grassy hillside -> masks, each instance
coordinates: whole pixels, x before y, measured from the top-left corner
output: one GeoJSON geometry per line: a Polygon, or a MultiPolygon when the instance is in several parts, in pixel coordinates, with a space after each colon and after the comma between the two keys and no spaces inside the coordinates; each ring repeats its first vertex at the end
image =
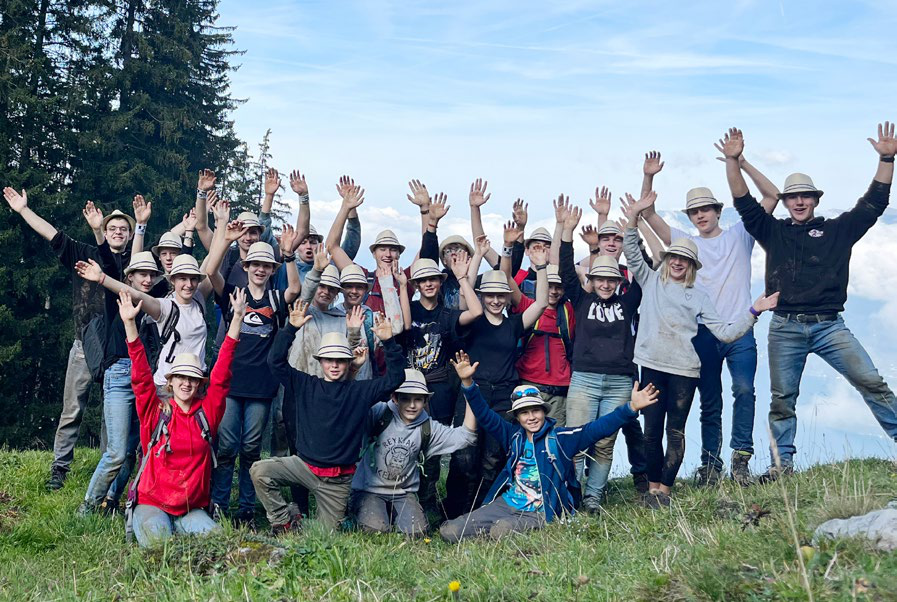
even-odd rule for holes
{"type": "Polygon", "coordinates": [[[542,532],[513,537],[497,543],[473,542],[451,547],[438,540],[410,542],[397,535],[329,534],[311,527],[300,535],[277,540],[230,529],[210,539],[176,538],[163,548],[146,551],[125,544],[123,520],[95,517],[80,519],[73,516],[99,454],[94,450],[78,449],[72,474],[62,492],[48,493],[43,490],[49,453],[0,451],[0,597],[11,600],[450,600],[449,581],[460,581],[460,600],[804,600],[812,593],[815,600],[894,600],[897,595],[897,555],[876,552],[857,540],[821,544],[803,563],[795,543],[807,545],[816,525],[826,519],[869,511],[897,496],[897,474],[894,463],[881,460],[859,460],[812,468],[785,483],[741,489],[728,484],[710,491],[680,486],[671,511],[652,512],[629,503],[634,493],[628,481],[615,481],[608,511],[599,518],[580,516],[571,524],[554,525],[542,532]]]}

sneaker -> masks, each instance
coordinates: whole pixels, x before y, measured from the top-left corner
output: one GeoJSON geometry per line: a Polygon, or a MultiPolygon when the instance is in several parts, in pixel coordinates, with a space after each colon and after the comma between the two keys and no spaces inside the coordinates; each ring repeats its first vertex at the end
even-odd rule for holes
{"type": "Polygon", "coordinates": [[[582,501],[581,505],[581,509],[588,514],[596,515],[600,513],[601,509],[602,498],[598,496],[585,496],[582,501]]]}
{"type": "Polygon", "coordinates": [[[45,485],[48,491],[55,491],[61,489],[64,485],[67,475],[66,471],[54,467],[51,470],[51,474],[45,485]]]}
{"type": "Polygon", "coordinates": [[[254,513],[253,511],[240,511],[232,520],[233,526],[238,528],[242,527],[254,532],[257,528],[254,513]]]}
{"type": "Polygon", "coordinates": [[[81,517],[86,517],[94,514],[98,512],[99,506],[95,503],[84,500],[79,506],[76,511],[76,516],[81,517]]]}
{"type": "Polygon", "coordinates": [[[643,496],[643,505],[652,510],[658,510],[669,507],[671,503],[670,496],[658,490],[650,491],[643,496]]]}
{"type": "Polygon", "coordinates": [[[284,524],[278,525],[272,525],[271,528],[272,535],[276,537],[292,533],[299,533],[301,530],[301,521],[293,519],[284,524]]]}
{"type": "Polygon", "coordinates": [[[794,469],[792,465],[788,464],[784,464],[779,468],[775,466],[770,466],[765,473],[759,476],[757,480],[762,484],[774,482],[780,478],[790,476],[794,474],[794,469]]]}
{"type": "Polygon", "coordinates": [[[633,482],[636,490],[637,494],[642,495],[646,494],[648,491],[648,479],[646,473],[637,473],[632,475],[633,482]]]}
{"type": "Polygon", "coordinates": [[[731,460],[730,471],[730,477],[734,482],[743,487],[751,485],[753,481],[749,466],[749,462],[752,456],[749,452],[733,451],[731,460]]]}
{"type": "Polygon", "coordinates": [[[211,503],[212,506],[210,514],[212,519],[217,523],[221,523],[227,516],[221,506],[216,503],[211,503]]]}
{"type": "Polygon", "coordinates": [[[121,514],[122,510],[119,506],[118,501],[108,497],[105,497],[103,501],[96,509],[102,515],[111,517],[116,515],[121,514]]]}
{"type": "Polygon", "coordinates": [[[722,472],[718,467],[706,464],[699,467],[695,473],[694,484],[697,487],[713,487],[718,485],[722,479],[722,472]]]}

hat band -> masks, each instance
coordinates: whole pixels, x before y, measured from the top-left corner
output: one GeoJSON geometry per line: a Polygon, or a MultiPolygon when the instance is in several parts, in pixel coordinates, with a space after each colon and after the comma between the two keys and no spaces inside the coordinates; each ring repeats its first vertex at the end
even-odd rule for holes
{"type": "Polygon", "coordinates": [[[193,377],[203,379],[205,376],[201,369],[191,365],[176,365],[171,367],[168,374],[170,377],[175,375],[193,377]]]}
{"type": "Polygon", "coordinates": [[[275,258],[273,254],[268,253],[264,252],[254,252],[256,253],[247,254],[247,257],[243,261],[243,263],[259,262],[268,263],[278,263],[275,258]]]}
{"type": "Polygon", "coordinates": [[[783,194],[787,194],[793,192],[818,192],[818,189],[811,185],[807,184],[793,184],[785,187],[783,194]]]}
{"type": "Polygon", "coordinates": [[[374,242],[373,246],[400,246],[399,241],[395,238],[389,237],[379,239],[374,242]]]}
{"type": "Polygon", "coordinates": [[[321,347],[316,355],[320,357],[326,357],[330,354],[340,354],[339,358],[349,359],[353,357],[351,350],[347,347],[342,345],[327,345],[321,347]]]}
{"type": "Polygon", "coordinates": [[[428,278],[433,277],[441,277],[442,273],[438,269],[432,268],[425,268],[412,273],[410,280],[415,280],[428,278]]]}
{"type": "Polygon", "coordinates": [[[677,247],[673,246],[675,247],[670,247],[667,251],[668,254],[673,254],[685,257],[694,261],[697,261],[697,256],[689,249],[681,247],[677,247]]]}
{"type": "Polygon", "coordinates": [[[413,394],[423,394],[427,395],[431,393],[426,386],[420,383],[405,383],[395,391],[396,393],[413,394]]]}
{"type": "Polygon", "coordinates": [[[142,261],[129,265],[126,271],[128,272],[141,271],[152,271],[159,272],[158,268],[154,262],[146,261],[142,261]]]}
{"type": "Polygon", "coordinates": [[[171,270],[170,274],[171,276],[183,274],[200,276],[203,275],[196,267],[192,266],[177,266],[171,270]]]}
{"type": "Polygon", "coordinates": [[[510,287],[506,284],[503,285],[499,283],[488,283],[482,284],[479,288],[479,292],[490,293],[510,293],[511,291],[510,287]]]}
{"type": "Polygon", "coordinates": [[[622,279],[622,274],[618,270],[614,270],[611,268],[594,268],[589,272],[588,277],[602,277],[611,278],[622,279]]]}

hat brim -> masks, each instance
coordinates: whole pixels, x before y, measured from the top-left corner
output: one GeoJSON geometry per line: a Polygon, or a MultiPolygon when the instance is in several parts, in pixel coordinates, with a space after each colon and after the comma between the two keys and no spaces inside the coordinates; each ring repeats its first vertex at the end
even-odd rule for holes
{"type": "Polygon", "coordinates": [[[659,253],[661,261],[665,259],[667,255],[675,255],[692,261],[695,263],[696,269],[702,269],[702,263],[697,259],[681,253],[674,251],[666,250],[659,253]]]}
{"type": "Polygon", "coordinates": [[[132,235],[135,231],[136,225],[136,220],[131,216],[127,214],[122,213],[120,214],[110,214],[103,218],[102,223],[102,227],[105,232],[108,222],[114,219],[122,219],[126,220],[129,224],[132,235]]]}
{"type": "Polygon", "coordinates": [[[342,359],[351,361],[354,357],[351,353],[347,353],[342,351],[335,350],[333,351],[326,351],[323,353],[317,353],[313,354],[313,358],[317,360],[324,359],[342,359]]]}
{"type": "Polygon", "coordinates": [[[365,288],[370,288],[370,284],[367,279],[361,280],[356,280],[352,279],[354,280],[341,281],[340,284],[342,288],[348,285],[359,285],[367,287],[365,288]]]}
{"type": "Polygon", "coordinates": [[[447,273],[441,271],[436,273],[429,273],[424,275],[413,277],[408,278],[409,282],[415,282],[426,279],[437,277],[444,281],[448,277],[447,273]]]}
{"type": "Polygon", "coordinates": [[[274,266],[275,270],[279,268],[282,264],[280,262],[263,259],[242,259],[241,263],[245,270],[248,266],[248,264],[255,262],[258,263],[266,263],[274,266]]]}
{"type": "Polygon", "coordinates": [[[619,271],[615,273],[590,273],[586,276],[590,279],[594,278],[613,279],[622,280],[623,278],[622,274],[619,271]]]}
{"type": "Polygon", "coordinates": [[[132,268],[130,266],[123,271],[126,277],[132,273],[142,271],[150,272],[157,276],[162,274],[162,271],[158,267],[154,266],[153,267],[147,266],[136,266],[132,268]]]}
{"type": "Polygon", "coordinates": [[[418,395],[424,395],[430,397],[435,394],[429,390],[423,391],[419,389],[409,390],[402,390],[402,387],[395,390],[395,394],[418,395]]]}
{"type": "Polygon", "coordinates": [[[156,245],[151,248],[152,253],[158,257],[160,249],[172,249],[181,252],[183,251],[183,246],[167,245],[159,244],[161,245],[156,245]]]}
{"type": "Polygon", "coordinates": [[[823,196],[824,192],[818,189],[816,190],[807,190],[791,191],[786,193],[782,192],[778,193],[777,196],[778,200],[783,200],[786,195],[796,194],[803,193],[810,193],[816,196],[817,200],[823,196]]]}
{"type": "Polygon", "coordinates": [[[511,294],[511,290],[509,286],[503,287],[498,286],[500,285],[487,285],[484,287],[482,286],[476,289],[476,292],[480,293],[489,294],[511,294]]]}
{"type": "Polygon", "coordinates": [[[404,253],[406,247],[400,244],[388,243],[381,242],[379,243],[375,243],[369,246],[369,249],[372,255],[377,247],[395,247],[399,249],[399,254],[404,253]]]}
{"type": "Polygon", "coordinates": [[[199,282],[201,282],[208,276],[204,273],[188,272],[180,272],[176,274],[166,273],[168,274],[163,274],[167,281],[172,282],[173,277],[182,276],[193,276],[199,278],[199,282]]]}
{"type": "Polygon", "coordinates": [[[165,376],[165,380],[169,379],[173,376],[180,376],[192,378],[199,380],[203,382],[208,382],[209,378],[206,375],[198,376],[194,373],[190,373],[177,371],[169,371],[165,376]]]}
{"type": "Polygon", "coordinates": [[[707,199],[695,203],[691,205],[691,206],[681,210],[681,212],[687,215],[690,210],[696,209],[707,206],[713,206],[717,207],[721,210],[724,206],[724,204],[716,200],[707,199]]]}
{"type": "Polygon", "coordinates": [[[515,414],[522,410],[534,407],[541,407],[547,414],[551,408],[549,404],[540,398],[540,399],[531,398],[531,399],[522,400],[516,407],[506,411],[510,414],[515,414]]]}

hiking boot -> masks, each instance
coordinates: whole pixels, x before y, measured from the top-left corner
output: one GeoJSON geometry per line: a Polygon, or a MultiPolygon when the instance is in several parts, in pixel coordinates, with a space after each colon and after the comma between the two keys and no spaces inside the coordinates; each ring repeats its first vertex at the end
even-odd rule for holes
{"type": "Polygon", "coordinates": [[[794,469],[792,465],[788,464],[783,464],[781,468],[774,466],[770,466],[765,473],[759,476],[757,480],[761,484],[774,482],[780,478],[790,476],[794,474],[794,469]]]}
{"type": "Polygon", "coordinates": [[[242,527],[254,532],[257,530],[257,527],[253,511],[240,511],[232,520],[233,526],[237,528],[242,527]]]}
{"type": "Polygon", "coordinates": [[[212,503],[211,513],[209,513],[212,519],[217,523],[221,523],[227,516],[221,506],[215,503],[212,503]]]}
{"type": "Polygon", "coordinates": [[[51,474],[45,485],[48,491],[55,491],[61,489],[64,485],[67,475],[66,471],[54,467],[51,470],[51,474]]]}
{"type": "Polygon", "coordinates": [[[719,467],[705,464],[699,467],[695,473],[694,484],[697,487],[713,487],[718,485],[722,479],[722,473],[719,467]]]}
{"type": "Polygon", "coordinates": [[[734,482],[743,487],[751,485],[753,480],[749,466],[749,462],[752,456],[749,452],[733,451],[730,466],[730,477],[734,482]]]}
{"type": "Polygon", "coordinates": [[[654,510],[658,510],[669,507],[671,503],[671,499],[670,496],[658,490],[650,491],[643,496],[643,504],[650,509],[654,510]]]}
{"type": "Polygon", "coordinates": [[[76,516],[81,517],[86,517],[94,514],[98,512],[99,506],[95,503],[85,500],[84,499],[79,506],[76,511],[76,516]]]}
{"type": "Polygon", "coordinates": [[[293,519],[284,524],[278,525],[272,525],[271,528],[272,535],[276,537],[292,533],[299,533],[301,530],[301,521],[293,519]]]}
{"type": "Polygon", "coordinates": [[[647,494],[649,486],[648,484],[649,482],[646,473],[637,473],[632,475],[633,482],[636,490],[637,494],[642,495],[647,494]]]}
{"type": "Polygon", "coordinates": [[[580,509],[589,514],[595,515],[599,514],[602,508],[601,504],[603,500],[601,496],[585,496],[582,501],[580,509]]]}
{"type": "Polygon", "coordinates": [[[122,513],[122,510],[119,505],[118,501],[106,496],[103,501],[96,509],[102,515],[111,517],[122,513]]]}

